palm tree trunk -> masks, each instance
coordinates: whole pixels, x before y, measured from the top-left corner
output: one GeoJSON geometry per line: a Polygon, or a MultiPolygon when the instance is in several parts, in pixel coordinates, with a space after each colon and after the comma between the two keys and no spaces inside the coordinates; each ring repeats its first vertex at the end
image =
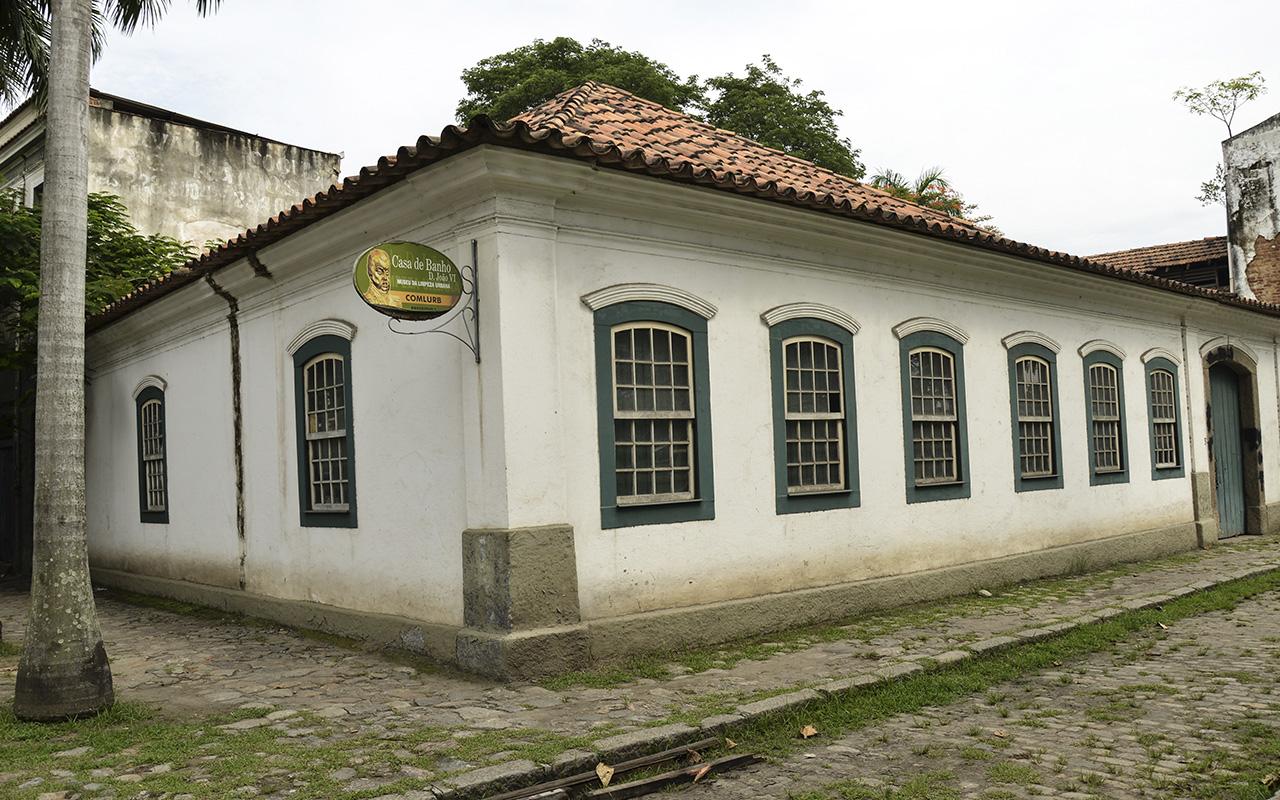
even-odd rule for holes
{"type": "Polygon", "coordinates": [[[84,465],[84,333],[87,208],[87,106],[91,52],[91,0],[51,0],[52,31],[45,141],[45,188],[42,206],[41,269],[37,354],[34,549],[29,621],[17,677],[14,711],[21,720],[48,721],[95,714],[114,703],[111,673],[96,617],[87,559],[84,465]]]}

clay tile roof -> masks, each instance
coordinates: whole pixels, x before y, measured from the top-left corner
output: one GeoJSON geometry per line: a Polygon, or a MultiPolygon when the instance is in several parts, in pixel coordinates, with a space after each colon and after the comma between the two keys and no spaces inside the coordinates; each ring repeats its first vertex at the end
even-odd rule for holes
{"type": "Polygon", "coordinates": [[[662,158],[671,165],[686,163],[719,176],[730,174],[816,196],[824,196],[858,205],[872,205],[887,213],[907,214],[944,225],[976,232],[974,225],[909,202],[816,165],[617,88],[590,81],[512,119],[536,129],[551,127],[612,143],[624,151],[641,150],[650,158],[662,158]]]}
{"type": "Polygon", "coordinates": [[[1280,317],[1278,306],[1024,243],[907,202],[814,165],[606,85],[592,82],[568,91],[506,123],[478,115],[463,127],[449,125],[437,136],[424,136],[327,190],[308,198],[118,300],[87,321],[87,331],[94,331],[177,289],[201,279],[404,179],[413,172],[478,146],[504,147],[589,163],[596,167],[723,191],[1018,257],[1034,263],[1090,273],[1280,317]]]}
{"type": "Polygon", "coordinates": [[[1217,236],[1193,240],[1105,253],[1088,256],[1089,260],[1119,268],[1147,272],[1163,268],[1197,265],[1226,260],[1228,256],[1227,236],[1217,236]]]}

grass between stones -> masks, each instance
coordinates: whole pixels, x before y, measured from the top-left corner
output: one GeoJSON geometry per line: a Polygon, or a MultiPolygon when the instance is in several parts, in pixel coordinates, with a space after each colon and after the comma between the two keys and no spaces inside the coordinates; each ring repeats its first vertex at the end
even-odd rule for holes
{"type": "MultiPolygon", "coordinates": [[[[1280,589],[1280,569],[1262,575],[1227,583],[1170,602],[1161,608],[1128,612],[1102,622],[1091,624],[1038,643],[1016,646],[982,657],[849,694],[817,700],[802,706],[735,726],[727,734],[739,743],[735,751],[757,752],[776,759],[815,745],[815,740],[799,739],[798,732],[804,725],[814,725],[823,739],[830,740],[896,715],[911,713],[926,707],[946,705],[1026,674],[1061,665],[1071,659],[1114,648],[1139,633],[1156,637],[1166,635],[1159,626],[1204,613],[1231,609],[1250,597],[1280,589]]],[[[1271,797],[1260,781],[1280,764],[1280,741],[1275,728],[1261,723],[1231,725],[1226,732],[1239,749],[1222,748],[1198,767],[1206,782],[1183,778],[1169,784],[1181,797],[1254,799],[1271,797]]],[[[796,800],[833,800],[945,798],[959,795],[946,786],[947,773],[926,775],[893,791],[847,781],[834,783],[815,792],[795,795],[796,800]]],[[[993,765],[993,780],[1020,784],[1032,780],[1030,775],[1008,773],[1001,765],[993,765]]],[[[1129,718],[1130,703],[1117,701],[1109,710],[1117,718],[1129,718]]]]}

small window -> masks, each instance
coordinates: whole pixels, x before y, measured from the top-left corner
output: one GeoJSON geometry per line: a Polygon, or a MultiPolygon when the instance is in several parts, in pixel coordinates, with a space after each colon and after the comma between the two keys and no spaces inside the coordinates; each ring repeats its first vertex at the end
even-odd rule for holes
{"type": "Polygon", "coordinates": [[[136,400],[139,471],[139,493],[141,522],[164,523],[169,522],[165,408],[163,390],[155,386],[149,386],[138,393],[136,400]]]}
{"type": "Polygon", "coordinates": [[[1118,357],[1106,351],[1096,350],[1085,357],[1085,387],[1087,407],[1088,436],[1091,468],[1091,485],[1121,482],[1128,482],[1127,450],[1124,415],[1122,364],[1118,357]]]}
{"type": "Polygon", "coordinates": [[[969,497],[969,490],[963,385],[962,344],[942,332],[921,331],[902,338],[905,437],[908,443],[907,471],[908,502],[969,497]]]}
{"type": "Polygon", "coordinates": [[[1177,366],[1164,357],[1155,357],[1146,363],[1148,394],[1153,480],[1183,476],[1181,436],[1177,366]]]}
{"type": "Polygon", "coordinates": [[[710,427],[706,359],[706,319],[681,307],[654,301],[632,301],[605,306],[595,311],[601,471],[602,525],[607,528],[714,518],[710,446],[710,427]]]}
{"type": "Polygon", "coordinates": [[[41,206],[43,199],[44,183],[42,182],[34,186],[32,193],[32,206],[35,207],[41,206]]]}
{"type": "Polygon", "coordinates": [[[859,505],[852,369],[852,334],[846,329],[822,319],[797,318],[776,323],[770,328],[774,407],[777,513],[806,512],[859,505]]]}
{"type": "Polygon", "coordinates": [[[1026,342],[1009,347],[1009,369],[1013,431],[1014,483],[1016,492],[1062,487],[1057,390],[1056,353],[1042,344],[1026,342]]]}
{"type": "Polygon", "coordinates": [[[324,335],[307,342],[294,353],[296,405],[298,428],[299,499],[302,525],[313,527],[355,527],[355,476],[351,411],[350,342],[338,336],[324,335]]]}

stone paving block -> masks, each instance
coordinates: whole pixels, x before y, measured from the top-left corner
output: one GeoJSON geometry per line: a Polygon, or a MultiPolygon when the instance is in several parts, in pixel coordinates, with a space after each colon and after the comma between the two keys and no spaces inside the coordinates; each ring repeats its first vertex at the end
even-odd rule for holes
{"type": "Polygon", "coordinates": [[[937,666],[945,666],[957,663],[965,660],[971,657],[971,653],[964,650],[950,650],[933,656],[932,659],[937,666]]]}
{"type": "Polygon", "coordinates": [[[878,683],[883,679],[873,673],[865,673],[844,678],[833,680],[816,687],[817,691],[825,695],[834,695],[878,683]]]}
{"type": "Polygon", "coordinates": [[[811,688],[779,695],[739,706],[735,711],[745,717],[750,717],[767,713],[780,711],[796,707],[821,697],[819,693],[811,688]]]}
{"type": "Polygon", "coordinates": [[[744,720],[745,718],[742,714],[736,713],[715,715],[702,719],[699,724],[699,728],[705,732],[717,732],[731,725],[735,724],[744,720]]]}
{"type": "Polygon", "coordinates": [[[579,749],[572,749],[560,753],[552,762],[550,766],[554,774],[561,775],[586,771],[593,768],[599,761],[599,757],[595,752],[579,749]]]}
{"type": "Polygon", "coordinates": [[[923,671],[923,666],[915,662],[904,662],[877,670],[873,673],[885,681],[896,680],[918,672],[923,671]]]}
{"type": "Polygon", "coordinates": [[[646,728],[601,739],[592,744],[602,760],[618,760],[667,748],[689,739],[699,730],[684,723],[675,723],[656,727],[646,728]]]}
{"type": "Polygon", "coordinates": [[[1016,638],[1012,636],[996,636],[967,645],[968,649],[975,653],[985,653],[997,650],[1008,646],[1017,642],[1016,638]]]}
{"type": "Polygon", "coordinates": [[[444,783],[452,788],[457,796],[470,796],[481,797],[485,793],[493,794],[502,791],[506,788],[533,783],[540,779],[543,769],[530,760],[515,760],[470,771],[448,778],[444,783]]]}

